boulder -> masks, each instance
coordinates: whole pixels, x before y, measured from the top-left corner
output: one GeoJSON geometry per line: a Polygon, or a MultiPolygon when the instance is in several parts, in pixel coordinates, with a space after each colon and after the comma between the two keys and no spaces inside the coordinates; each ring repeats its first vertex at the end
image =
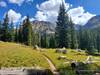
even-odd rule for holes
{"type": "Polygon", "coordinates": [[[100,75],[100,73],[95,73],[95,75],[100,75]]]}
{"type": "Polygon", "coordinates": [[[67,53],[67,50],[62,50],[62,53],[65,54],[67,53]]]}
{"type": "Polygon", "coordinates": [[[86,63],[91,64],[92,62],[92,56],[88,56],[86,60],[86,63]]]}
{"type": "Polygon", "coordinates": [[[80,49],[76,49],[76,51],[81,52],[83,51],[80,49]]]}
{"type": "Polygon", "coordinates": [[[66,58],[66,56],[59,56],[58,59],[59,60],[63,59],[64,61],[66,58]]]}
{"type": "Polygon", "coordinates": [[[57,53],[61,53],[63,51],[60,49],[56,49],[55,53],[56,52],[57,53]]]}

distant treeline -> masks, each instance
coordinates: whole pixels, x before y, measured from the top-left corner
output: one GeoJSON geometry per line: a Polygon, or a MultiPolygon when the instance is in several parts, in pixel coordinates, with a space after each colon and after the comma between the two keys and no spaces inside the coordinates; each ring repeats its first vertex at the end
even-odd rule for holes
{"type": "Polygon", "coordinates": [[[65,8],[64,4],[62,3],[60,6],[57,20],[56,24],[55,33],[53,34],[47,34],[46,32],[43,34],[42,34],[39,32],[34,32],[34,30],[32,28],[32,24],[29,20],[29,16],[27,16],[27,17],[21,24],[16,26],[16,27],[15,29],[13,21],[9,22],[8,14],[7,13],[3,21],[4,22],[0,22],[0,40],[7,42],[14,42],[21,43],[26,45],[35,47],[35,45],[38,45],[39,47],[46,48],[60,48],[64,47],[74,49],[81,49],[85,50],[89,53],[91,53],[100,52],[100,35],[99,31],[100,32],[99,28],[95,29],[84,29],[81,25],[79,29],[80,30],[75,30],[75,28],[74,24],[69,16],[68,16],[66,11],[65,8]],[[18,26],[20,27],[17,27],[18,26]]]}

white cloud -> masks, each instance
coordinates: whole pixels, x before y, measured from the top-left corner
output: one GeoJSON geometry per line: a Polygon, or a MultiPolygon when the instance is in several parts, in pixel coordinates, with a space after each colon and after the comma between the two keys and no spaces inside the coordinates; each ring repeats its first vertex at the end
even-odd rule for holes
{"type": "Polygon", "coordinates": [[[25,17],[22,17],[20,22],[23,22],[27,17],[28,16],[23,16],[25,17]]]}
{"type": "Polygon", "coordinates": [[[18,4],[20,6],[25,2],[29,3],[34,1],[32,0],[9,0],[10,3],[18,4]]]}
{"type": "MultiPolygon", "coordinates": [[[[62,0],[49,0],[47,1],[46,1],[42,3],[39,5],[37,5],[37,7],[39,11],[38,10],[35,17],[36,19],[42,21],[40,20],[46,21],[55,22],[58,15],[59,7],[62,2],[62,0]]],[[[66,8],[67,10],[70,6],[67,2],[66,4],[64,0],[63,1],[66,8]]]]}
{"type": "MultiPolygon", "coordinates": [[[[42,3],[43,4],[37,5],[37,7],[38,9],[44,11],[58,11],[59,9],[59,7],[62,2],[62,0],[49,0],[42,3]]],[[[63,0],[64,4],[67,10],[68,7],[69,9],[69,4],[67,2],[66,4],[64,0],[63,0]]]]}
{"type": "Polygon", "coordinates": [[[35,16],[36,19],[40,21],[46,21],[47,19],[47,17],[45,13],[41,11],[37,11],[37,14],[35,16]]]}
{"type": "Polygon", "coordinates": [[[19,21],[21,18],[21,14],[14,11],[15,10],[10,9],[8,12],[8,16],[11,22],[12,21],[15,23],[19,22],[19,21]]]}
{"type": "MultiPolygon", "coordinates": [[[[62,0],[50,0],[46,1],[42,3],[39,5],[37,5],[38,10],[35,16],[36,19],[41,21],[41,20],[45,21],[56,22],[58,14],[60,4],[62,3],[62,0]]],[[[85,12],[84,8],[80,6],[79,7],[71,9],[68,11],[68,15],[70,15],[74,23],[77,24],[84,25],[91,17],[95,16],[95,15],[88,12],[85,12]]],[[[64,2],[66,1],[64,0],[63,0],[66,10],[68,10],[70,6],[71,8],[72,6],[72,5],[64,2]]]]}
{"type": "Polygon", "coordinates": [[[71,17],[73,22],[76,24],[84,25],[85,24],[89,21],[88,20],[94,16],[95,16],[95,15],[88,12],[84,12],[86,11],[82,8],[84,7],[79,6],[79,7],[71,9],[68,11],[69,16],[71,17]]]}
{"type": "MultiPolygon", "coordinates": [[[[20,22],[22,22],[28,17],[26,16],[25,16],[21,18],[20,22]]],[[[35,20],[34,18],[30,18],[30,20],[31,22],[35,20]]]]}
{"type": "Polygon", "coordinates": [[[30,20],[31,22],[35,20],[34,18],[30,18],[30,20]]]}
{"type": "Polygon", "coordinates": [[[25,1],[23,0],[9,0],[10,3],[18,4],[19,6],[25,1]]]}
{"type": "Polygon", "coordinates": [[[0,1],[0,6],[2,7],[6,7],[7,6],[6,2],[2,1],[0,1]]]}

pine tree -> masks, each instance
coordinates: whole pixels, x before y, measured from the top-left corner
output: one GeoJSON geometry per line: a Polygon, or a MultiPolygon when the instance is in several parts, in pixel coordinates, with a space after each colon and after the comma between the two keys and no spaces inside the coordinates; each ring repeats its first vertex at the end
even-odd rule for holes
{"type": "Polygon", "coordinates": [[[3,25],[2,29],[3,31],[2,35],[3,33],[2,37],[2,40],[6,42],[10,40],[9,37],[9,20],[8,15],[7,13],[4,19],[3,25]]]}
{"type": "Polygon", "coordinates": [[[41,47],[46,48],[48,47],[47,36],[46,31],[41,37],[41,47]]]}
{"type": "Polygon", "coordinates": [[[95,53],[94,43],[93,39],[93,35],[91,31],[89,30],[86,31],[87,36],[86,34],[87,38],[87,47],[86,47],[89,54],[91,54],[95,53]]]}
{"type": "Polygon", "coordinates": [[[50,37],[49,44],[49,48],[55,48],[55,38],[52,34],[50,37]]]}
{"type": "Polygon", "coordinates": [[[17,44],[18,40],[18,26],[16,24],[15,36],[15,41],[17,44]]]}
{"type": "Polygon", "coordinates": [[[65,34],[66,38],[66,46],[67,48],[71,48],[71,44],[72,46],[71,41],[71,23],[69,18],[67,14],[66,13],[65,19],[65,23],[66,27],[65,25],[66,31],[66,36],[65,34]]]}
{"type": "Polygon", "coordinates": [[[14,42],[15,38],[14,26],[13,22],[11,22],[10,29],[10,41],[13,42],[14,42]]]}
{"type": "Polygon", "coordinates": [[[98,35],[97,31],[92,30],[91,33],[92,31],[92,36],[94,48],[96,51],[97,47],[97,33],[98,35]]]}
{"type": "Polygon", "coordinates": [[[97,48],[99,54],[100,51],[100,33],[98,31],[97,34],[97,39],[96,37],[97,44],[97,48]]]}
{"type": "Polygon", "coordinates": [[[79,48],[83,50],[87,48],[86,45],[87,47],[87,39],[86,30],[82,28],[84,27],[80,26],[79,29],[78,36],[79,44],[79,48]]]}
{"type": "Polygon", "coordinates": [[[32,44],[34,48],[36,44],[35,41],[35,36],[36,38],[35,33],[33,30],[32,37],[32,44]]]}
{"type": "Polygon", "coordinates": [[[27,17],[28,30],[28,45],[31,46],[32,46],[32,41],[33,43],[32,36],[32,26],[29,20],[29,17],[27,17]]]}
{"type": "Polygon", "coordinates": [[[32,45],[32,26],[29,20],[29,19],[28,15],[27,18],[24,23],[23,26],[22,35],[23,33],[23,43],[30,46],[32,45]]]}
{"type": "Polygon", "coordinates": [[[0,20],[0,39],[1,41],[2,31],[2,24],[0,20]]]}
{"type": "Polygon", "coordinates": [[[77,36],[76,32],[75,27],[71,19],[70,20],[70,24],[71,36],[71,48],[73,49],[77,49],[78,47],[78,43],[77,36]]]}
{"type": "Polygon", "coordinates": [[[44,42],[45,48],[48,48],[49,46],[49,41],[47,33],[45,31],[44,38],[44,42]]]}
{"type": "Polygon", "coordinates": [[[22,34],[23,29],[22,25],[20,25],[18,31],[18,36],[17,34],[18,38],[18,42],[20,43],[23,43],[23,32],[22,34]]]}
{"type": "Polygon", "coordinates": [[[38,45],[39,47],[40,43],[40,39],[39,34],[37,31],[35,34],[34,32],[33,41],[33,46],[38,45]]]}
{"type": "Polygon", "coordinates": [[[55,36],[56,36],[55,38],[56,38],[56,44],[57,44],[57,47],[61,47],[62,48],[62,47],[68,47],[67,40],[68,38],[67,38],[67,24],[68,24],[69,20],[68,16],[66,17],[66,11],[65,11],[65,6],[64,6],[64,3],[62,3],[62,5],[60,5],[60,10],[59,10],[59,14],[57,20],[56,32],[55,32],[55,36]],[[66,19],[67,18],[67,19],[66,19]]]}

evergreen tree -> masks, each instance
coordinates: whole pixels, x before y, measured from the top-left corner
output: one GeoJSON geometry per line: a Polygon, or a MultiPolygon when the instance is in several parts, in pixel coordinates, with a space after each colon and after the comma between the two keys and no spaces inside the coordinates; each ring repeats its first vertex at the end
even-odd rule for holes
{"type": "Polygon", "coordinates": [[[36,38],[35,33],[33,30],[32,37],[32,44],[34,48],[36,44],[35,41],[35,36],[36,38]]]}
{"type": "Polygon", "coordinates": [[[92,30],[91,33],[92,31],[91,35],[92,33],[92,38],[95,51],[97,48],[97,33],[98,35],[97,31],[92,30]]]}
{"type": "Polygon", "coordinates": [[[16,24],[15,36],[15,42],[18,42],[18,26],[16,24]]]}
{"type": "Polygon", "coordinates": [[[27,18],[24,23],[23,26],[22,35],[23,33],[23,43],[30,46],[32,45],[32,26],[29,20],[29,19],[28,15],[27,18]]]}
{"type": "Polygon", "coordinates": [[[67,14],[66,13],[65,19],[65,23],[66,27],[65,25],[66,31],[65,30],[66,34],[65,37],[66,35],[66,41],[65,39],[66,43],[66,47],[69,48],[71,48],[71,44],[72,46],[71,41],[71,23],[69,18],[67,14]]]}
{"type": "Polygon", "coordinates": [[[41,42],[42,35],[41,37],[41,32],[38,32],[38,42],[39,42],[38,46],[41,47],[42,43],[41,42]]]}
{"type": "Polygon", "coordinates": [[[32,26],[29,20],[29,17],[27,17],[27,21],[28,27],[27,26],[28,32],[28,45],[31,46],[32,46],[32,42],[33,42],[32,38],[32,34],[33,30],[32,32],[32,26]]]}
{"type": "MultiPolygon", "coordinates": [[[[61,47],[62,48],[62,47],[68,47],[67,40],[68,38],[67,38],[67,26],[69,21],[68,15],[66,15],[65,7],[64,4],[62,3],[62,5],[60,5],[60,10],[59,11],[58,19],[57,20],[56,32],[55,32],[55,36],[56,36],[55,38],[56,38],[56,44],[57,44],[57,47],[61,47]],[[67,17],[66,17],[67,16],[67,17]],[[67,19],[66,18],[67,18],[67,19]]],[[[68,43],[69,43],[69,42],[68,43]]]]}
{"type": "Polygon", "coordinates": [[[71,36],[71,48],[73,49],[77,49],[78,47],[78,43],[76,31],[73,23],[71,19],[70,20],[70,24],[71,36]]]}
{"type": "Polygon", "coordinates": [[[55,37],[53,35],[50,37],[49,44],[49,48],[55,48],[55,37]]]}
{"type": "Polygon", "coordinates": [[[89,30],[87,30],[86,33],[87,41],[86,39],[87,43],[87,47],[86,47],[89,54],[91,54],[95,53],[94,43],[93,39],[93,35],[91,31],[89,30]]]}
{"type": "Polygon", "coordinates": [[[10,39],[9,30],[9,20],[8,15],[7,13],[4,19],[2,30],[3,34],[2,32],[3,36],[2,34],[2,40],[6,42],[10,40],[9,37],[10,39]]]}
{"type": "Polygon", "coordinates": [[[97,48],[99,54],[100,51],[100,33],[98,31],[97,34],[97,39],[96,37],[97,44],[97,48]]]}
{"type": "Polygon", "coordinates": [[[48,40],[46,32],[41,36],[41,47],[46,48],[48,48],[49,47],[48,42],[48,40]]]}
{"type": "Polygon", "coordinates": [[[34,42],[34,46],[37,45],[39,46],[40,44],[39,45],[40,41],[39,38],[40,40],[39,33],[40,32],[36,32],[36,34],[35,32],[33,37],[35,38],[33,38],[34,42]]]}
{"type": "Polygon", "coordinates": [[[45,48],[48,48],[49,46],[49,39],[47,33],[45,33],[44,36],[44,42],[45,48]]]}
{"type": "Polygon", "coordinates": [[[14,26],[13,22],[11,22],[10,29],[10,41],[13,42],[14,42],[15,38],[14,26]]]}
{"type": "Polygon", "coordinates": [[[18,38],[18,42],[21,43],[23,43],[23,32],[22,34],[23,28],[21,24],[19,27],[19,30],[17,27],[18,31],[18,35],[17,33],[18,38]]]}
{"type": "Polygon", "coordinates": [[[84,50],[84,49],[88,48],[86,47],[87,45],[87,40],[86,29],[85,31],[81,25],[79,28],[78,36],[79,44],[79,48],[84,50]]]}
{"type": "Polygon", "coordinates": [[[1,41],[2,31],[2,24],[0,20],[0,39],[1,41]]]}

